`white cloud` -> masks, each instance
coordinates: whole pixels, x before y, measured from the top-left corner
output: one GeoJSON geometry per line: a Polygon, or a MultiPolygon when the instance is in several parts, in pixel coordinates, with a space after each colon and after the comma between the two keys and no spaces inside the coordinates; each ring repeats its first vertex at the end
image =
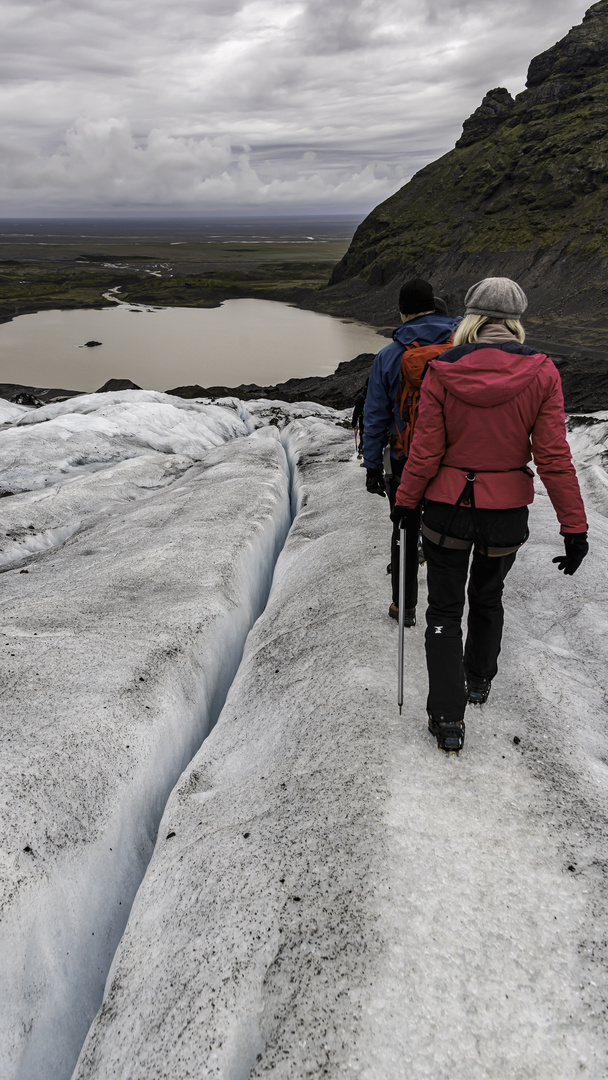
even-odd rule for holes
{"type": "Polygon", "coordinates": [[[79,119],[68,132],[62,146],[51,155],[37,154],[15,145],[0,146],[0,185],[6,193],[13,190],[30,204],[46,198],[49,207],[56,209],[67,203],[74,211],[97,207],[165,208],[177,205],[182,207],[247,205],[334,204],[382,200],[398,179],[396,168],[377,161],[356,167],[350,162],[318,162],[318,155],[308,150],[290,161],[278,159],[276,174],[264,157],[258,166],[252,163],[252,153],[248,146],[234,147],[228,137],[200,138],[177,137],[155,128],[144,138],[136,138],[126,118],[95,121],[79,119]]]}
{"type": "Polygon", "coordinates": [[[145,0],[0,0],[0,35],[6,55],[2,65],[0,105],[0,213],[38,213],[48,209],[124,207],[208,209],[279,204],[366,210],[396,189],[423,164],[451,148],[463,122],[491,86],[506,85],[515,93],[523,88],[528,61],[579,22],[587,4],[563,0],[512,0],[358,0],[173,0],[145,0]]]}

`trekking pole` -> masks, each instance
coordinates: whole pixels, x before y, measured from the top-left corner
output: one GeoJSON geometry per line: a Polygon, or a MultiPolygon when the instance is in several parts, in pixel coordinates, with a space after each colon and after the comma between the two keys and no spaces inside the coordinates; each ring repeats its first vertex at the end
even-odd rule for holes
{"type": "Polygon", "coordinates": [[[400,716],[402,713],[404,673],[404,629],[405,607],[405,528],[401,526],[399,532],[399,582],[398,605],[398,633],[399,637],[398,658],[398,703],[400,716]]]}

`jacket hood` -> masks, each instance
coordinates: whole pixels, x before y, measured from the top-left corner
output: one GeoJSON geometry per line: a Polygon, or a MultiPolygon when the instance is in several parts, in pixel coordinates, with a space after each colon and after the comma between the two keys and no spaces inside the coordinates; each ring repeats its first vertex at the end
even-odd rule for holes
{"type": "Polygon", "coordinates": [[[502,348],[477,344],[471,352],[458,349],[448,350],[443,357],[432,360],[430,365],[446,391],[465,403],[479,407],[491,407],[505,403],[520,394],[539,373],[543,365],[550,362],[544,354],[534,353],[520,346],[521,351],[514,351],[513,347],[502,348]]]}
{"type": "Polygon", "coordinates": [[[452,318],[440,312],[434,312],[427,315],[420,316],[409,322],[401,324],[393,333],[393,340],[405,346],[415,341],[423,345],[445,342],[461,320],[452,318]]]}

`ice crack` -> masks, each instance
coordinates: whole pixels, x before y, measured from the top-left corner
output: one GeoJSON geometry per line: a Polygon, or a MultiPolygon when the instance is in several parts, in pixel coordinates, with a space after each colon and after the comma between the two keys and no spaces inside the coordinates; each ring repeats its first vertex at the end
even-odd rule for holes
{"type": "MultiPolygon", "coordinates": [[[[5,1003],[0,1045],[5,1052],[4,1080],[68,1080],[101,999],[111,963],[151,856],[164,806],[178,779],[216,723],[238,669],[249,632],[265,608],[271,590],[274,569],[292,523],[292,471],[276,428],[267,428],[213,450],[171,487],[99,524],[93,549],[90,531],[58,552],[52,564],[37,565],[38,595],[55,594],[64,633],[54,634],[31,589],[16,616],[5,612],[6,642],[13,641],[8,670],[20,670],[24,707],[31,713],[30,679],[47,685],[47,701],[35,724],[11,725],[17,759],[33,759],[30,801],[15,773],[15,792],[7,791],[7,804],[18,808],[7,833],[16,839],[15,861],[6,881],[3,940],[5,1003]],[[70,749],[64,759],[45,742],[49,738],[70,749]],[[33,656],[31,677],[25,662],[33,656]]],[[[17,576],[10,579],[13,590],[28,580],[17,576]]]]}

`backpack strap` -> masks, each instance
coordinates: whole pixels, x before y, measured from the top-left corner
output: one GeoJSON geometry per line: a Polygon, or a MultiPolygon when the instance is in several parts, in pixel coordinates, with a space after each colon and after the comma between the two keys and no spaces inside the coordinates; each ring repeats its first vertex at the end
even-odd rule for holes
{"type": "Polygon", "coordinates": [[[399,456],[407,457],[417,419],[421,385],[431,360],[436,358],[453,346],[453,333],[445,342],[426,345],[422,345],[416,340],[405,345],[401,360],[401,374],[398,392],[395,402],[398,406],[402,429],[395,419],[396,434],[391,435],[391,449],[399,456]],[[412,354],[417,354],[416,361],[412,354]]]}
{"type": "Polygon", "coordinates": [[[457,511],[463,503],[468,501],[471,508],[476,542],[478,539],[479,527],[475,510],[474,489],[473,485],[476,478],[476,473],[470,469],[466,476],[465,486],[462,490],[460,495],[454,504],[448,522],[443,530],[438,542],[438,546],[444,546],[450,528],[457,511]]]}
{"type": "MultiPolygon", "coordinates": [[[[452,512],[441,534],[433,533],[432,537],[428,529],[425,535],[439,546],[458,547],[470,546],[474,541],[481,555],[496,557],[508,554],[518,550],[528,538],[528,531],[521,543],[507,548],[488,546],[486,542],[480,525],[475,502],[474,485],[476,478],[476,471],[471,469],[467,473],[464,487],[459,497],[453,505],[452,512]],[[475,540],[454,542],[454,538],[448,536],[449,530],[458,509],[467,501],[470,507],[475,540]]],[[[521,471],[530,476],[534,475],[527,465],[503,471],[510,472],[521,471]]],[[[480,472],[493,472],[497,470],[476,470],[480,472]]]]}

